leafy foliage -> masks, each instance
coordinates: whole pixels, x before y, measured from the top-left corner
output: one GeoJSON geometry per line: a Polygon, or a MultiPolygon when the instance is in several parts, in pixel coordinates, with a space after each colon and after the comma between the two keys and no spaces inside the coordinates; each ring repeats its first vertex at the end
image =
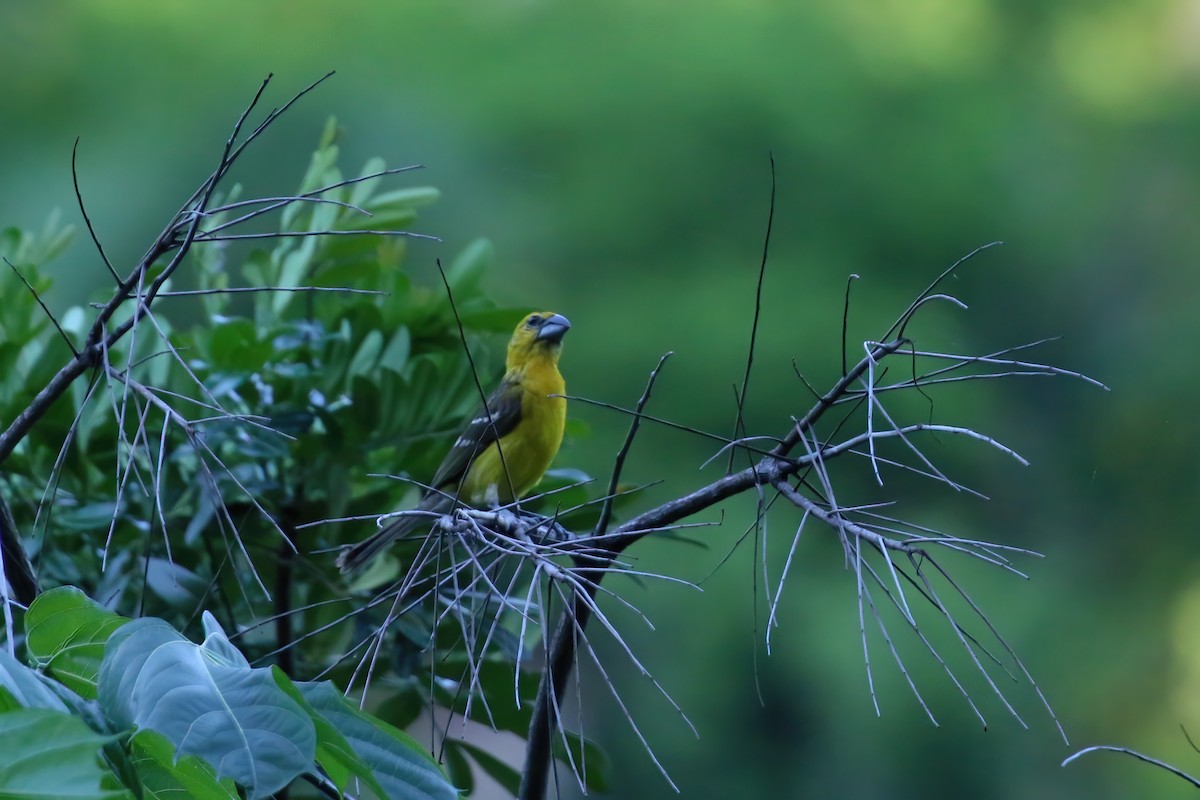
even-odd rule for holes
{"type": "MultiPolygon", "coordinates": [[[[0,652],[0,749],[31,731],[56,731],[68,758],[87,765],[47,786],[48,796],[267,797],[305,775],[337,791],[426,800],[459,796],[438,765],[402,728],[430,705],[457,706],[476,693],[501,715],[512,705],[514,631],[496,632],[504,646],[467,654],[463,674],[422,681],[431,667],[466,646],[447,631],[488,604],[464,596],[449,616],[436,596],[400,618],[372,598],[376,588],[401,577],[420,543],[403,544],[348,588],[334,575],[332,550],[369,533],[369,519],[402,506],[435,469],[454,433],[479,402],[476,379],[487,384],[500,367],[489,345],[527,310],[496,308],[481,287],[492,253],[486,241],[469,245],[444,270],[453,295],[417,284],[406,269],[406,230],[438,192],[428,188],[384,189],[385,165],[375,159],[350,179],[338,168],[338,129],[331,120],[292,201],[240,200],[240,186],[213,200],[183,270],[161,287],[152,313],[141,314],[133,297],[120,305],[107,325],[134,324],[86,381],[76,381],[7,459],[3,478],[45,585],[61,585],[39,596],[24,616],[24,644],[31,669],[0,652]],[[348,687],[362,642],[371,642],[372,698],[382,717],[362,713],[329,682],[295,681],[296,676],[327,676],[348,687]],[[224,232],[281,207],[280,226],[268,250],[224,232]]],[[[15,419],[70,353],[89,346],[90,315],[82,308],[68,310],[57,330],[37,300],[50,287],[41,266],[64,247],[71,233],[51,226],[40,238],[7,230],[0,248],[15,268],[0,278],[7,302],[0,310],[1,419],[15,419]]],[[[586,476],[563,472],[550,482],[559,505],[587,515],[586,476]]],[[[473,747],[472,760],[511,787],[513,769],[473,747]]],[[[38,777],[24,766],[0,780],[0,793],[38,777]]],[[[136,296],[166,266],[155,263],[130,291],[136,296]]]]}
{"type": "Polygon", "coordinates": [[[104,651],[97,682],[75,696],[62,686],[56,692],[44,691],[44,677],[6,656],[0,662],[0,748],[12,756],[0,770],[0,791],[32,796],[128,797],[126,791],[99,791],[100,778],[122,776],[126,786],[155,798],[174,794],[205,798],[236,797],[235,783],[251,798],[266,797],[303,775],[323,770],[341,791],[356,778],[380,796],[408,800],[444,800],[458,795],[416,740],[354,708],[330,683],[294,683],[276,668],[252,668],[207,611],[204,616],[205,641],[194,645],[159,618],[127,620],[108,613],[75,589],[63,587],[42,594],[29,611],[30,627],[40,633],[29,638],[30,657],[35,663],[58,664],[82,642],[100,643],[104,651]],[[106,770],[98,759],[100,748],[118,739],[122,746],[104,748],[106,770]],[[55,759],[69,760],[69,769],[58,769],[55,759]],[[24,794],[33,785],[43,794],[24,794]]]}

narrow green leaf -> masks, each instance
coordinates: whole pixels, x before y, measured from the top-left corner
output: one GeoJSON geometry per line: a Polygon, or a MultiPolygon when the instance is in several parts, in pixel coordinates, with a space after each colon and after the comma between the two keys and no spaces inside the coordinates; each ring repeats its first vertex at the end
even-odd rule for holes
{"type": "Polygon", "coordinates": [[[521,778],[520,770],[482,749],[465,741],[459,741],[459,745],[483,771],[491,777],[505,789],[515,796],[519,789],[521,778]]]}
{"type": "Polygon", "coordinates": [[[379,359],[379,366],[398,373],[402,373],[411,352],[411,335],[407,326],[401,326],[395,332],[379,359]]]}
{"type": "Polygon", "coordinates": [[[569,750],[571,758],[567,759],[567,749],[564,749],[563,737],[555,736],[552,751],[555,757],[565,763],[574,763],[574,768],[582,772],[584,784],[589,791],[602,793],[607,792],[611,783],[612,763],[606,752],[592,741],[574,732],[565,731],[566,746],[569,750]]]}
{"type": "Polygon", "coordinates": [[[367,207],[373,214],[384,213],[390,210],[401,209],[410,209],[430,204],[438,200],[440,196],[440,191],[433,187],[410,187],[393,190],[375,195],[367,207]]]}
{"type": "MultiPolygon", "coordinates": [[[[347,200],[350,204],[361,207],[369,201],[383,178],[376,177],[361,181],[350,188],[350,194],[347,200]]],[[[386,169],[386,164],[382,158],[372,157],[364,165],[359,174],[360,177],[377,173],[386,169]]],[[[352,212],[351,216],[359,216],[352,212]]]]}
{"type": "Polygon", "coordinates": [[[463,751],[459,746],[460,743],[454,740],[449,740],[446,744],[443,752],[446,771],[451,781],[466,796],[473,794],[475,787],[474,773],[463,751]]]}
{"type": "Polygon", "coordinates": [[[512,732],[523,737],[527,734],[537,691],[537,676],[517,673],[511,663],[489,660],[479,664],[477,672],[462,660],[448,658],[438,669],[439,680],[434,686],[434,697],[437,702],[461,714],[466,712],[468,697],[472,695],[475,708],[479,703],[478,695],[481,690],[489,708],[489,720],[497,729],[512,732]],[[521,702],[518,709],[513,687],[519,690],[521,702]]]}
{"type": "Polygon", "coordinates": [[[380,357],[383,347],[383,334],[378,330],[371,330],[365,337],[349,366],[349,374],[351,378],[366,374],[375,366],[380,357]]]}
{"type": "Polygon", "coordinates": [[[487,239],[477,239],[466,247],[453,261],[447,271],[447,280],[456,295],[470,293],[477,289],[484,273],[492,259],[493,247],[487,239]]]}

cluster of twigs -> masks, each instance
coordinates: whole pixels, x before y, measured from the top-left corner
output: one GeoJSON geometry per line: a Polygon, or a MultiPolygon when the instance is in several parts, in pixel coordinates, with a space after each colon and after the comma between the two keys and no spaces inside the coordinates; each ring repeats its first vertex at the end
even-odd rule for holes
{"type": "MultiPolygon", "coordinates": [[[[470,666],[462,684],[468,715],[479,692],[480,670],[508,620],[514,620],[518,665],[538,646],[545,663],[533,709],[520,797],[529,800],[545,796],[555,736],[567,745],[562,705],[583,654],[597,667],[639,739],[648,746],[590,641],[597,624],[615,639],[640,672],[649,675],[606,612],[607,601],[638,611],[603,583],[613,573],[686,581],[635,570],[622,555],[643,537],[688,526],[687,519],[737,494],[756,492],[758,508],[753,528],[765,538],[767,512],[781,500],[801,513],[786,559],[770,594],[767,643],[777,622],[780,599],[803,532],[817,523],[837,535],[856,584],[859,623],[871,697],[876,699],[867,634],[873,620],[898,668],[931,720],[937,722],[900,654],[881,609],[891,607],[943,670],[983,725],[987,719],[969,690],[933,641],[915,607],[922,600],[949,631],[1006,711],[1025,724],[991,671],[1010,669],[1033,687],[1057,726],[1056,717],[1019,657],[946,564],[946,555],[962,555],[1021,576],[1011,557],[1032,551],[934,531],[889,515],[884,505],[858,505],[844,500],[828,469],[829,462],[845,455],[863,459],[881,486],[885,468],[907,470],[958,491],[974,492],[941,471],[922,444],[930,435],[965,438],[1025,464],[1017,452],[971,427],[931,422],[902,423],[890,412],[886,398],[894,392],[921,392],[938,384],[1025,376],[1070,377],[1101,385],[1079,373],[1016,357],[1037,342],[979,356],[923,350],[906,336],[907,325],[920,310],[934,301],[966,306],[940,289],[941,283],[978,250],[948,268],[916,298],[879,339],[862,343],[864,355],[824,392],[813,390],[814,404],[772,436],[747,434],[741,412],[749,381],[758,325],[757,304],[733,437],[712,436],[730,458],[727,473],[704,486],[615,524],[613,511],[623,468],[643,422],[681,426],[645,412],[667,354],[659,361],[634,408],[618,408],[630,417],[629,431],[616,457],[595,525],[588,531],[567,531],[557,520],[524,513],[518,505],[484,511],[464,508],[431,520],[431,533],[420,544],[403,577],[342,619],[372,608],[386,609],[384,620],[344,655],[360,659],[352,681],[368,685],[392,623],[417,606],[435,608],[434,630],[447,619],[456,625],[470,666]],[[886,442],[899,442],[907,457],[885,458],[880,451],[886,442]],[[842,432],[851,418],[865,421],[863,428],[842,432]],[[885,380],[892,364],[907,378],[885,380]],[[563,609],[554,620],[550,610],[556,603],[563,609]]],[[[80,348],[59,328],[70,354],[62,368],[0,436],[0,464],[73,382],[89,375],[88,401],[104,386],[120,429],[137,419],[117,467],[118,497],[132,481],[157,498],[169,430],[180,431],[199,455],[230,558],[235,551],[253,572],[253,564],[221,495],[227,481],[276,528],[286,546],[294,551],[294,530],[285,531],[205,443],[202,427],[213,420],[267,428],[265,420],[230,413],[192,371],[155,317],[154,305],[159,298],[182,294],[164,287],[196,244],[252,238],[343,235],[418,236],[414,233],[375,230],[253,233],[230,232],[238,226],[295,203],[324,202],[322,194],[340,186],[412,168],[388,169],[293,196],[215,203],[218,187],[239,158],[291,105],[322,81],[304,89],[239,140],[244,126],[267,84],[265,80],[226,142],[217,165],[123,279],[109,261],[84,210],[88,230],[116,286],[111,299],[99,308],[80,348]],[[118,341],[145,335],[156,337],[164,353],[192,378],[202,401],[173,396],[133,377],[133,347],[123,364],[112,356],[118,341]],[[151,432],[145,423],[152,409],[163,419],[161,431],[151,432]],[[208,228],[205,221],[237,210],[241,215],[208,228]],[[181,400],[199,408],[194,415],[182,412],[181,400]],[[128,303],[134,308],[122,318],[117,312],[128,303]]],[[[0,567],[22,605],[31,602],[38,589],[26,576],[28,562],[11,524],[0,524],[0,567]]],[[[75,431],[72,426],[54,469],[60,470],[75,431]]],[[[767,256],[765,245],[757,290],[760,299],[767,256]]],[[[563,747],[574,773],[585,768],[563,747]]],[[[270,594],[255,571],[261,592],[270,594]]],[[[276,291],[271,286],[241,291],[276,291]]],[[[154,508],[164,527],[163,508],[154,508]]]]}
{"type": "MultiPolygon", "coordinates": [[[[1025,722],[993,674],[994,669],[1030,684],[1065,740],[1061,726],[1026,666],[943,559],[960,554],[1025,578],[1012,561],[1013,555],[1039,555],[1027,549],[939,532],[886,514],[886,504],[858,505],[842,502],[827,464],[847,454],[866,460],[876,481],[883,486],[883,467],[906,470],[963,493],[982,494],[949,478],[924,451],[921,436],[962,437],[1024,464],[1028,463],[1013,449],[970,427],[930,422],[903,424],[895,419],[883,399],[892,392],[924,390],[942,383],[1034,376],[1076,378],[1104,389],[1103,385],[1077,372],[1016,357],[1039,341],[980,356],[920,350],[904,333],[913,316],[928,303],[941,300],[965,308],[960,301],[936,289],[979,248],[946,270],[903,312],[881,340],[864,342],[865,355],[824,392],[781,436],[746,435],[733,439],[692,431],[723,442],[719,452],[744,453],[748,466],[614,526],[612,509],[624,465],[643,421],[684,427],[644,411],[669,352],[652,371],[642,396],[632,410],[576,396],[570,400],[615,409],[632,419],[627,436],[617,455],[597,522],[591,531],[565,531],[553,520],[520,513],[519,504],[490,511],[461,510],[431,521],[432,530],[405,576],[372,602],[392,604],[386,618],[360,646],[369,649],[359,668],[376,657],[390,623],[417,605],[434,599],[445,615],[455,617],[471,660],[462,691],[474,697],[478,672],[506,613],[519,619],[518,647],[524,652],[529,627],[554,634],[541,642],[546,665],[535,703],[519,797],[528,800],[545,796],[554,737],[566,738],[562,704],[582,656],[595,665],[636,735],[669,783],[669,779],[597,656],[588,631],[597,624],[618,643],[637,671],[652,678],[604,610],[601,597],[641,614],[628,600],[602,586],[606,577],[617,572],[687,583],[672,576],[637,571],[621,556],[643,537],[689,525],[685,520],[739,493],[756,491],[759,507],[754,526],[765,536],[767,511],[781,499],[801,512],[782,571],[771,592],[766,639],[769,649],[781,597],[802,533],[815,522],[837,534],[856,583],[859,623],[870,694],[878,713],[868,640],[872,619],[897,666],[932,723],[938,722],[905,664],[882,613],[882,606],[892,606],[986,728],[987,719],[964,681],[931,638],[914,607],[917,598],[933,608],[1004,709],[1024,726],[1025,722]],[[882,443],[900,441],[915,464],[882,456],[882,443]],[[882,379],[891,363],[901,360],[909,377],[888,382],[882,379]],[[555,624],[548,618],[548,593],[565,606],[555,624]],[[862,408],[865,428],[843,433],[846,422],[862,408]],[[848,408],[828,434],[826,418],[848,408]]],[[[659,683],[653,682],[669,703],[683,714],[659,683]]],[[[569,764],[582,786],[582,765],[569,764]]]]}

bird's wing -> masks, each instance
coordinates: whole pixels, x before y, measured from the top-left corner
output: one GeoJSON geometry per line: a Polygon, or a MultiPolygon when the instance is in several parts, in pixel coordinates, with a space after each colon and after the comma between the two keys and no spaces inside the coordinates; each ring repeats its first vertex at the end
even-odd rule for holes
{"type": "Polygon", "coordinates": [[[431,483],[433,487],[452,493],[456,490],[472,461],[492,443],[514,430],[521,420],[522,408],[522,393],[520,385],[505,378],[486,400],[486,407],[479,408],[450,449],[436,473],[431,483]]]}

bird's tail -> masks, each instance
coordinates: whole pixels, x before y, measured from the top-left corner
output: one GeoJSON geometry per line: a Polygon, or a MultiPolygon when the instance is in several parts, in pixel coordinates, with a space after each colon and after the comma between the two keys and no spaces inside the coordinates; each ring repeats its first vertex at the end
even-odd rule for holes
{"type": "Polygon", "coordinates": [[[415,529],[423,517],[403,517],[382,528],[367,538],[342,550],[337,559],[336,564],[343,574],[353,575],[361,571],[372,561],[395,541],[405,536],[415,529]]]}
{"type": "MultiPolygon", "coordinates": [[[[411,516],[401,516],[362,541],[343,549],[337,558],[336,565],[344,575],[353,575],[363,570],[381,553],[398,540],[414,532],[429,529],[433,519],[425,514],[415,514],[411,516]]],[[[418,506],[418,511],[427,512],[442,513],[446,504],[439,495],[425,497],[418,506]]]]}
{"type": "Polygon", "coordinates": [[[3,571],[0,575],[0,590],[3,582],[8,579],[14,597],[23,605],[29,606],[39,593],[40,588],[32,567],[21,545],[20,536],[6,500],[0,495],[0,562],[3,566],[3,571]]]}

